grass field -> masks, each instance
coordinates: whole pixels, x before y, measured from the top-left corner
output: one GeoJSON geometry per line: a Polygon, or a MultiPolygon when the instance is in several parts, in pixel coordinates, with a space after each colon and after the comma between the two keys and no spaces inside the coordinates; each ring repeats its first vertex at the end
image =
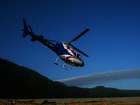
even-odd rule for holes
{"type": "Polygon", "coordinates": [[[11,99],[5,100],[7,99],[1,99],[0,101],[0,105],[140,105],[140,97],[125,97],[123,98],[86,98],[70,99],[11,99]]]}

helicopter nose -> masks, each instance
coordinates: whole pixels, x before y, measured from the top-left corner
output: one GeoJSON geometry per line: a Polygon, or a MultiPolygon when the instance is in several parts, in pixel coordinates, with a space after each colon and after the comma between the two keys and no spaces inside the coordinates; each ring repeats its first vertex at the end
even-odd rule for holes
{"type": "Polygon", "coordinates": [[[85,65],[83,60],[82,60],[78,58],[71,58],[71,63],[75,66],[79,67],[83,67],[85,65]]]}
{"type": "Polygon", "coordinates": [[[78,63],[77,61],[75,65],[81,67],[83,67],[85,65],[84,62],[85,61],[79,60],[78,59],[78,63]]]}
{"type": "Polygon", "coordinates": [[[83,61],[82,60],[79,66],[82,67],[85,65],[83,61]]]}

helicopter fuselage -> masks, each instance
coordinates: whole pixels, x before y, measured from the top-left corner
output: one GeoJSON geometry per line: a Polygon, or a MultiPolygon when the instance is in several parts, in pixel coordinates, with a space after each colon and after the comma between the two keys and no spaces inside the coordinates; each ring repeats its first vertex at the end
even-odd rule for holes
{"type": "Polygon", "coordinates": [[[74,66],[79,67],[83,67],[84,65],[84,61],[81,59],[80,54],[75,51],[71,46],[65,43],[61,42],[60,43],[56,43],[55,48],[56,46],[55,50],[56,49],[55,51],[60,58],[62,60],[66,63],[71,65],[74,66]]]}
{"type": "Polygon", "coordinates": [[[84,62],[81,58],[80,54],[84,55],[84,56],[88,57],[88,55],[73,45],[72,46],[72,42],[76,41],[78,39],[82,36],[87,32],[90,30],[87,28],[74,38],[68,42],[67,43],[63,42],[56,41],[47,39],[45,38],[41,35],[35,34],[32,30],[31,26],[30,25],[26,23],[25,19],[23,19],[23,30],[22,28],[23,33],[23,37],[29,36],[31,37],[31,41],[37,41],[44,45],[45,46],[49,48],[57,54],[60,58],[62,60],[66,63],[73,66],[78,67],[82,67],[84,66],[84,62]]]}

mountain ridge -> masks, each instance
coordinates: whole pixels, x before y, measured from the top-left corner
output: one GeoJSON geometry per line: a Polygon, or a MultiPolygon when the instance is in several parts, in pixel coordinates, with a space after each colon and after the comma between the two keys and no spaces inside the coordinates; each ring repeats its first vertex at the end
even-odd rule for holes
{"type": "Polygon", "coordinates": [[[83,88],[71,86],[71,87],[68,86],[63,83],[57,82],[58,81],[53,81],[46,77],[33,70],[26,67],[20,66],[10,61],[6,60],[0,58],[0,84],[1,82],[0,91],[0,98],[75,98],[98,97],[121,97],[136,96],[140,96],[140,90],[123,90],[112,88],[107,88],[103,86],[98,86],[94,88],[83,88]]]}

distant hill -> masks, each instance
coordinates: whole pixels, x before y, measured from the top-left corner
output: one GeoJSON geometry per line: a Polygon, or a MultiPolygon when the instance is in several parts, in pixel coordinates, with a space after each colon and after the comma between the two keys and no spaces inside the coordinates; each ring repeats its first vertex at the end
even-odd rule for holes
{"type": "Polygon", "coordinates": [[[0,98],[66,98],[70,97],[75,98],[82,97],[86,98],[87,97],[120,97],[133,96],[140,96],[140,91],[138,90],[121,90],[113,88],[106,88],[102,86],[100,86],[93,88],[90,89],[86,88],[73,87],[69,87],[64,84],[59,82],[53,81],[42,75],[36,72],[35,71],[22,66],[20,66],[16,64],[3,59],[0,59],[0,98]]]}

